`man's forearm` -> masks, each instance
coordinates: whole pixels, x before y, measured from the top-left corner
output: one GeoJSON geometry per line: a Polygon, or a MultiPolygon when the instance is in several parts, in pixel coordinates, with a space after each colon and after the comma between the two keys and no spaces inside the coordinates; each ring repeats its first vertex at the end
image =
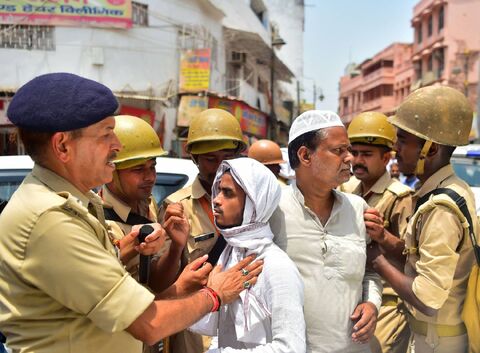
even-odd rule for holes
{"type": "Polygon", "coordinates": [[[403,268],[406,259],[403,253],[405,246],[405,242],[398,237],[386,230],[384,230],[384,236],[382,240],[378,242],[382,250],[382,252],[386,254],[387,258],[394,261],[398,268],[403,268]]]}
{"type": "Polygon", "coordinates": [[[137,339],[151,345],[159,341],[163,338],[180,331],[190,326],[212,310],[213,302],[211,298],[203,292],[198,292],[185,298],[173,300],[156,300],[125,330],[137,339]]]}
{"type": "Polygon", "coordinates": [[[372,262],[374,270],[391,285],[393,289],[397,292],[400,297],[412,305],[418,310],[428,316],[434,316],[437,310],[436,310],[427,306],[420,301],[412,290],[412,286],[414,278],[409,277],[400,271],[394,266],[388,262],[388,261],[384,256],[380,255],[372,262]]]}
{"type": "Polygon", "coordinates": [[[151,272],[149,282],[149,286],[154,292],[159,293],[170,287],[174,283],[178,276],[180,267],[180,261],[183,249],[177,246],[172,242],[169,249],[166,254],[157,259],[157,261],[151,264],[151,272]]]}

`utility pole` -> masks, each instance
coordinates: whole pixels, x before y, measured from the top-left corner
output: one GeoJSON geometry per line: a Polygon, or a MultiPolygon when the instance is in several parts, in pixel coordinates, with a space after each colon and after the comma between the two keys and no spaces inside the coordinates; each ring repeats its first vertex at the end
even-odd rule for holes
{"type": "Polygon", "coordinates": [[[313,83],[313,108],[316,109],[317,94],[316,91],[316,84],[314,80],[313,83]]]}
{"type": "Polygon", "coordinates": [[[297,115],[298,117],[301,113],[301,109],[300,106],[301,102],[300,101],[300,93],[301,89],[300,86],[300,82],[298,78],[297,81],[297,115]]]}

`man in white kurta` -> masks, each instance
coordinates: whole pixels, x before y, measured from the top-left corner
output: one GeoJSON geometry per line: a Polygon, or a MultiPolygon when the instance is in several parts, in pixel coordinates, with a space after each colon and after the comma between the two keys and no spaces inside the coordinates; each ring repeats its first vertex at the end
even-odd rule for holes
{"type": "Polygon", "coordinates": [[[348,179],[351,156],[346,131],[337,115],[331,112],[311,111],[305,113],[296,119],[290,131],[289,152],[290,161],[296,172],[296,182],[284,189],[279,206],[270,221],[277,245],[287,253],[297,266],[304,282],[305,290],[305,305],[304,309],[307,332],[307,352],[321,352],[330,353],[371,352],[367,340],[372,337],[381,300],[382,288],[380,278],[372,272],[365,269],[367,235],[363,217],[364,210],[368,207],[364,200],[357,196],[336,191],[335,187],[344,179],[348,179]]]}

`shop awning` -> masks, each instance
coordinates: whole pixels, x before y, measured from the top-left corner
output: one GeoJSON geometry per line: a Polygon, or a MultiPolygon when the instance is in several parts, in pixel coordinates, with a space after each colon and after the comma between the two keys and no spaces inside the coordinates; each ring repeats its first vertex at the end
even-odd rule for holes
{"type": "MultiPolygon", "coordinates": [[[[225,40],[231,50],[241,52],[247,52],[266,65],[270,66],[272,57],[272,49],[262,38],[259,34],[252,32],[224,27],[224,34],[225,40]]],[[[275,70],[275,75],[276,79],[287,82],[290,82],[294,75],[290,69],[275,55],[275,60],[274,64],[275,70]]]]}

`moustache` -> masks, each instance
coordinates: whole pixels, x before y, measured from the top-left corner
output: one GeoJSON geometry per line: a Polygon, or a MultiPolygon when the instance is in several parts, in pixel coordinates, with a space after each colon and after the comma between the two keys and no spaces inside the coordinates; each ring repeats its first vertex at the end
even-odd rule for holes
{"type": "Polygon", "coordinates": [[[366,166],[360,165],[356,164],[358,165],[354,165],[353,167],[353,171],[355,171],[359,169],[362,169],[368,172],[368,168],[366,166]]]}
{"type": "Polygon", "coordinates": [[[117,157],[117,153],[115,152],[113,152],[109,154],[107,158],[108,162],[110,162],[116,159],[117,157]]]}

